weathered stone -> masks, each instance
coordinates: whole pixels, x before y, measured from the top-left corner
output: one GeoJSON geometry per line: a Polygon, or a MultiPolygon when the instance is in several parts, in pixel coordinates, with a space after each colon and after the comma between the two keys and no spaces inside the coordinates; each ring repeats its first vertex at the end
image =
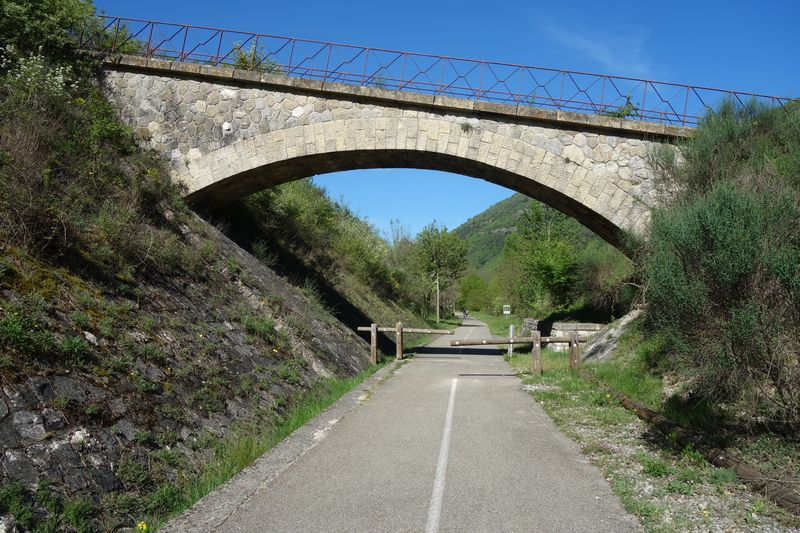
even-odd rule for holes
{"type": "Polygon", "coordinates": [[[8,478],[19,481],[29,486],[33,485],[39,481],[39,474],[32,461],[20,450],[6,450],[2,458],[2,466],[8,478]]]}
{"type": "Polygon", "coordinates": [[[40,377],[28,378],[28,386],[40,403],[46,403],[52,401],[54,397],[51,383],[48,379],[40,377]]]}
{"type": "Polygon", "coordinates": [[[62,399],[74,400],[80,403],[97,403],[101,401],[107,396],[104,390],[87,383],[81,380],[68,376],[55,376],[52,381],[55,396],[62,399]]]}
{"type": "Polygon", "coordinates": [[[19,435],[24,438],[36,441],[43,440],[47,435],[42,418],[39,414],[30,411],[22,410],[13,413],[12,418],[14,427],[19,435]]]}
{"type": "Polygon", "coordinates": [[[577,146],[571,145],[564,148],[562,155],[566,160],[571,161],[579,165],[583,163],[585,157],[582,150],[577,146]]]}
{"type": "Polygon", "coordinates": [[[38,400],[29,388],[21,384],[4,384],[3,388],[10,410],[26,409],[35,407],[38,400]]]}
{"type": "Polygon", "coordinates": [[[112,429],[115,434],[122,437],[129,442],[134,440],[136,435],[136,428],[128,419],[123,419],[116,422],[112,429]]]}
{"type": "Polygon", "coordinates": [[[120,490],[122,488],[122,484],[118,478],[114,474],[108,465],[102,465],[88,470],[88,477],[92,479],[97,486],[104,492],[108,492],[120,490]]]}
{"type": "Polygon", "coordinates": [[[45,430],[49,432],[64,428],[67,422],[65,415],[61,412],[53,409],[45,408],[41,413],[45,430]]]}
{"type": "Polygon", "coordinates": [[[20,437],[15,428],[11,417],[8,418],[0,422],[0,448],[3,449],[14,448],[18,446],[20,442],[20,437]]]}
{"type": "Polygon", "coordinates": [[[86,331],[82,331],[84,337],[91,345],[96,346],[98,345],[98,341],[97,337],[90,332],[86,331]]]}
{"type": "Polygon", "coordinates": [[[86,469],[81,466],[77,467],[73,467],[63,468],[62,471],[64,485],[71,491],[76,492],[88,489],[91,485],[91,480],[87,474],[86,469]]]}

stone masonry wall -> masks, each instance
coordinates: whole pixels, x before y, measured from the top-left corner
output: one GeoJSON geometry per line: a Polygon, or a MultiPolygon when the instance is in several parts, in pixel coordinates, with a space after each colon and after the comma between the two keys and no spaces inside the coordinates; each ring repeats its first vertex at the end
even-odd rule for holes
{"type": "Polygon", "coordinates": [[[415,166],[459,172],[493,181],[553,204],[592,228],[593,217],[620,229],[642,230],[656,199],[647,156],[654,146],[667,141],[647,133],[604,132],[602,128],[545,122],[452,108],[462,101],[451,102],[449,106],[422,105],[404,100],[395,102],[362,96],[356,88],[324,94],[291,87],[187,77],[164,71],[115,70],[107,69],[108,94],[122,117],[154,149],[170,160],[175,178],[187,184],[189,196],[215,190],[215,194],[242,194],[271,185],[270,166],[284,164],[283,174],[295,172],[294,178],[345,168],[363,168],[371,166],[415,166]],[[248,172],[250,181],[244,188],[231,185],[248,172]],[[302,160],[317,156],[312,166],[302,160]]]}

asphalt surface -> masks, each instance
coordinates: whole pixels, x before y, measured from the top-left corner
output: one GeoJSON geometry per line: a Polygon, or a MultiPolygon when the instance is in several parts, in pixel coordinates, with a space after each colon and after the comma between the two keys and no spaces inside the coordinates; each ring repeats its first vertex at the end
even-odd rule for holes
{"type": "Polygon", "coordinates": [[[563,532],[638,531],[637,521],[625,512],[599,471],[587,462],[574,443],[559,433],[550,419],[521,387],[502,357],[502,351],[492,347],[449,348],[449,340],[488,337],[488,329],[477,320],[469,320],[452,335],[438,338],[372,391],[372,395],[334,425],[317,444],[276,477],[265,483],[217,527],[218,531],[243,532],[294,531],[311,532],[488,531],[563,532]]]}

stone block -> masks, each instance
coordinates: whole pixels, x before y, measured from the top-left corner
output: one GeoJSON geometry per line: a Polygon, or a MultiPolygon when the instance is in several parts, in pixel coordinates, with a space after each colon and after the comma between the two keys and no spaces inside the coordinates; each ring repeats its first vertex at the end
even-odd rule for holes
{"type": "Polygon", "coordinates": [[[170,66],[171,71],[174,72],[197,75],[201,73],[201,65],[193,62],[189,62],[173,61],[170,66]]]}
{"type": "Polygon", "coordinates": [[[232,75],[232,79],[236,81],[245,82],[260,83],[261,79],[261,73],[257,71],[252,70],[238,69],[234,69],[232,75]]]}
{"type": "Polygon", "coordinates": [[[200,74],[204,76],[211,78],[215,78],[228,80],[232,79],[234,69],[229,67],[223,66],[219,66],[201,65],[200,70],[200,74]]]}

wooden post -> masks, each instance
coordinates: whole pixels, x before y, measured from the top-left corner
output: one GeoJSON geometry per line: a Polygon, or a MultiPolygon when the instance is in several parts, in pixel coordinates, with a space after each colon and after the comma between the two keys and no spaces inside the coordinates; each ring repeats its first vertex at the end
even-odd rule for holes
{"type": "Polygon", "coordinates": [[[569,334],[570,341],[569,342],[569,365],[571,370],[577,370],[580,360],[580,350],[578,340],[578,335],[576,331],[574,331],[569,334]]]}
{"type": "Polygon", "coordinates": [[[372,364],[377,364],[377,324],[373,323],[370,326],[370,359],[372,364]]]}
{"type": "MultiPolygon", "coordinates": [[[[513,343],[514,337],[514,325],[510,323],[509,328],[509,340],[513,343]]],[[[509,360],[512,358],[513,354],[513,344],[511,344],[508,345],[507,353],[509,360]]]]}
{"type": "Polygon", "coordinates": [[[531,337],[533,338],[532,345],[532,368],[531,368],[533,376],[539,375],[540,377],[543,373],[541,358],[541,351],[540,332],[538,331],[531,332],[531,337]]]}
{"type": "Polygon", "coordinates": [[[396,360],[403,360],[403,331],[402,322],[398,321],[396,325],[395,334],[396,332],[396,360]]]}

